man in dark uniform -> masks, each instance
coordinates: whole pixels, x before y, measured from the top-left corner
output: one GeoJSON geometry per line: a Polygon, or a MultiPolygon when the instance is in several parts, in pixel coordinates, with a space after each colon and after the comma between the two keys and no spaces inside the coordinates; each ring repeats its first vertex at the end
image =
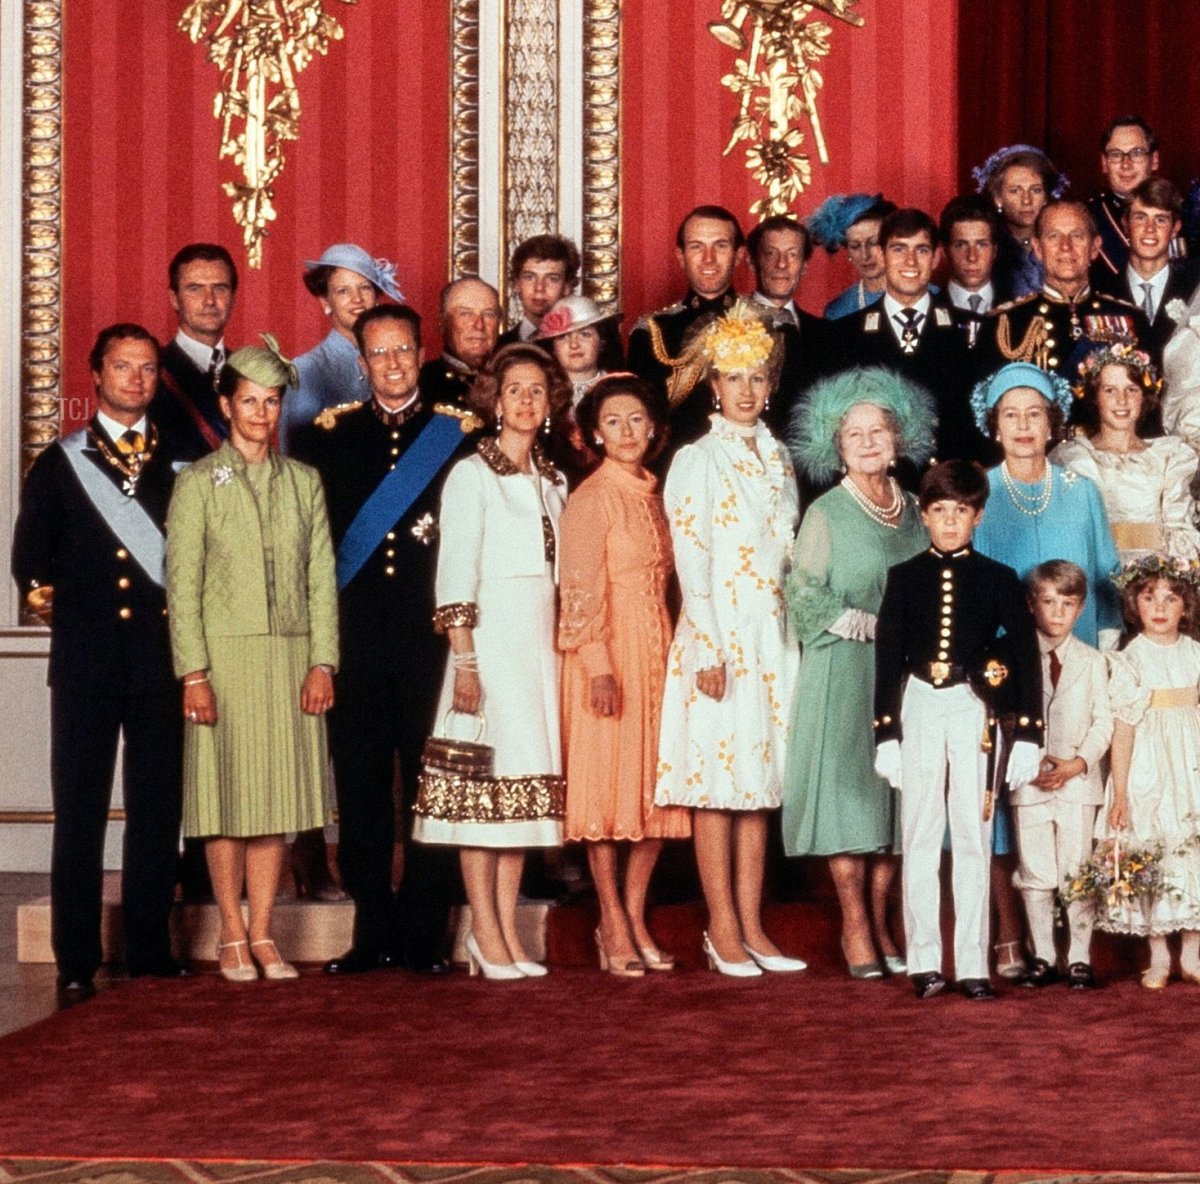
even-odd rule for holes
{"type": "Polygon", "coordinates": [[[970,411],[969,398],[980,363],[944,294],[933,295],[930,290],[931,275],[941,256],[937,227],[927,213],[914,209],[899,209],[885,217],[880,228],[880,244],[885,260],[885,291],[879,303],[833,322],[835,337],[831,352],[840,370],[855,366],[883,366],[924,387],[935,399],[938,421],[935,457],[984,460],[990,457],[990,447],[978,430],[970,411]]]}
{"type": "Polygon", "coordinates": [[[763,417],[776,435],[781,436],[787,431],[792,410],[801,393],[823,372],[828,323],[799,308],[795,301],[795,293],[814,248],[806,227],[786,215],[774,215],[755,225],[747,239],[747,251],[756,276],[756,287],[750,301],[769,314],[784,343],[784,355],[778,386],[763,417]]]}
{"type": "Polygon", "coordinates": [[[727,312],[737,298],[732,286],[734,270],[745,258],[745,237],[735,216],[722,206],[705,205],[694,208],[681,222],[676,235],[676,259],[690,286],[681,301],[640,318],[629,335],[628,368],[669,396],[672,408],[670,443],[658,459],[658,467],[665,468],[676,449],[700,437],[707,431],[713,407],[709,384],[703,380],[669,384],[681,355],[686,332],[699,317],[727,312]]]}
{"type": "Polygon", "coordinates": [[[338,551],[341,664],[337,678],[337,703],[329,718],[339,817],[338,861],[343,885],[355,901],[354,945],[325,968],[338,975],[401,966],[433,974],[446,970],[443,953],[450,903],[458,878],[453,851],[408,842],[408,812],[415,797],[423,743],[430,733],[446,654],[445,640],[432,629],[440,481],[454,454],[468,445],[462,418],[452,419],[454,432],[428,468],[413,468],[421,448],[407,454],[425,433],[448,425],[417,380],[421,363],[420,318],[409,306],[388,304],[365,311],[354,327],[372,396],[367,402],[326,410],[296,437],[295,455],[317,467],[323,479],[333,539],[338,551]],[[398,837],[404,844],[404,867],[399,890],[392,891],[393,849],[398,837]],[[393,785],[397,761],[403,789],[402,833],[397,837],[393,785]],[[358,538],[358,567],[350,562],[358,538]],[[393,472],[402,483],[388,491],[393,472]]]}
{"type": "Polygon", "coordinates": [[[579,250],[571,240],[558,235],[541,234],[522,241],[513,252],[509,272],[509,283],[521,306],[522,318],[498,338],[497,346],[521,342],[543,345],[535,340],[541,318],[561,298],[575,291],[580,264],[579,250]]]}
{"type": "Polygon", "coordinates": [[[1186,319],[1186,307],[1196,289],[1198,276],[1193,260],[1170,257],[1170,243],[1177,238],[1181,226],[1182,198],[1175,186],[1164,178],[1152,177],[1136,188],[1124,210],[1124,224],[1129,243],[1128,261],[1118,274],[1105,272],[1099,282],[1099,289],[1104,293],[1138,306],[1150,322],[1150,333],[1145,345],[1156,365],[1161,368],[1162,350],[1180,322],[1186,319]]]}
{"type": "Polygon", "coordinates": [[[238,283],[237,271],[229,252],[219,244],[195,243],[181,247],[169,264],[170,300],[179,322],[175,338],[162,349],[160,383],[148,412],[172,458],[187,461],[198,459],[216,449],[229,433],[218,407],[215,384],[227,354],[223,334],[232,311],[238,283]]]}
{"type": "Polygon", "coordinates": [[[443,349],[441,356],[424,363],[420,371],[419,384],[423,397],[431,403],[465,405],[465,397],[479,369],[496,348],[501,317],[498,294],[492,286],[476,276],[468,276],[450,283],[442,291],[440,298],[440,315],[443,349]]]}
{"type": "Polygon", "coordinates": [[[986,344],[981,341],[989,356],[990,371],[1012,361],[1029,361],[1072,382],[1078,381],[1078,363],[1096,347],[1123,340],[1143,347],[1149,336],[1149,325],[1141,310],[1127,302],[1092,291],[1088,283],[1089,267],[1099,251],[1100,240],[1088,210],[1082,203],[1062,200],[1049,202],[1038,215],[1031,244],[1046,273],[1043,290],[994,309],[986,344]]]}
{"type": "Polygon", "coordinates": [[[172,671],[163,571],[163,531],[174,475],[171,458],[146,413],[158,378],[158,345],[148,331],[134,324],[116,324],[101,331],[89,357],[99,410],[85,428],[49,446],[32,466],[22,491],[13,545],[13,572],[26,603],[51,624],[51,777],[55,816],[51,868],[52,941],[61,991],[76,998],[90,993],[101,958],[101,902],[104,841],[119,737],[124,736],[123,793],[126,816],[123,847],[122,910],[126,962],[129,974],[174,977],[185,972],[171,956],[168,924],[173,895],[181,814],[182,726],[180,692],[172,671]]]}

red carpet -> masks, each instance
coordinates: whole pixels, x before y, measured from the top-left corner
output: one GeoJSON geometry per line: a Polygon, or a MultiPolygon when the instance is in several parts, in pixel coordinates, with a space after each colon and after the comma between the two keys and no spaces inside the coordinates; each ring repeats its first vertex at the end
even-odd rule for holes
{"type": "Polygon", "coordinates": [[[904,982],[854,983],[830,971],[735,982],[694,970],[624,982],[573,968],[513,984],[424,980],[397,973],[339,981],[308,972],[299,983],[231,985],[209,974],[180,984],[138,980],[1,1041],[0,1154],[18,1156],[321,1159],[421,1162],[654,1164],[800,1167],[1187,1171],[1200,1165],[1200,1104],[1191,1083],[1200,1045],[1200,989],[1178,984],[1154,994],[1125,979],[1091,995],[1010,990],[993,1004],[971,1004],[955,996],[917,1004],[904,982]]]}

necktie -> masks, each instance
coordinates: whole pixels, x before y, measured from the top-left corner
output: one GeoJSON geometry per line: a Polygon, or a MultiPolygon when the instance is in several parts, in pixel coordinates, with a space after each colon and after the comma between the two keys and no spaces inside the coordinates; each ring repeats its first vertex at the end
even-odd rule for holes
{"type": "Polygon", "coordinates": [[[1153,290],[1151,282],[1141,282],[1140,286],[1143,292],[1142,308],[1149,320],[1153,321],[1155,314],[1155,309],[1153,297],[1153,290]]]}
{"type": "Polygon", "coordinates": [[[1056,689],[1060,678],[1062,667],[1063,666],[1055,650],[1051,650],[1048,655],[1050,678],[1052,689],[1056,689]]]}
{"type": "Polygon", "coordinates": [[[982,297],[976,293],[968,295],[968,303],[970,310],[973,314],[979,314],[983,303],[982,297]]]}
{"type": "Polygon", "coordinates": [[[209,367],[207,373],[211,385],[215,388],[223,362],[223,352],[219,346],[215,346],[213,349],[209,367]]]}
{"type": "Polygon", "coordinates": [[[905,354],[910,354],[916,351],[918,336],[919,315],[914,308],[904,308],[897,314],[897,318],[901,323],[902,331],[900,343],[902,350],[905,354]]]}

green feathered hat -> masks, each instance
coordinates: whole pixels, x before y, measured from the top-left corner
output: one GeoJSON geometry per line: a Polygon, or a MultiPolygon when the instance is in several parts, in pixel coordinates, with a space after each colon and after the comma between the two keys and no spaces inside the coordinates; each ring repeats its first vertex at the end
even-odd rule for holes
{"type": "Polygon", "coordinates": [[[898,453],[922,467],[933,454],[936,418],[934,401],[924,388],[883,367],[857,367],[817,383],[802,398],[792,415],[788,439],[789,448],[797,465],[811,481],[826,482],[835,477],[842,467],[837,447],[837,436],[844,417],[855,405],[868,404],[883,408],[893,415],[899,427],[898,453]]]}
{"type": "Polygon", "coordinates": [[[294,363],[283,355],[275,337],[268,333],[259,333],[266,346],[244,346],[233,353],[226,359],[226,365],[245,378],[264,387],[282,389],[288,387],[299,388],[299,375],[294,363]]]}

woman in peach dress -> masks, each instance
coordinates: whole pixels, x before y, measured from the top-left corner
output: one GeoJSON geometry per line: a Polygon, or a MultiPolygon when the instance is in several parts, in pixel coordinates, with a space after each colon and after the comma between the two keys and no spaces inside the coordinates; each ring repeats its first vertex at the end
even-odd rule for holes
{"type": "Polygon", "coordinates": [[[668,409],[639,378],[621,373],[597,381],[575,412],[585,441],[604,460],[570,497],[561,523],[559,648],[563,650],[563,730],[568,788],[564,838],[587,842],[589,863],[601,910],[596,940],[601,968],[626,978],[673,967],[673,959],[656,948],[645,921],[646,893],[664,839],[690,836],[690,810],[653,804],[662,693],[671,631],[664,592],[673,567],[669,532],[655,478],[644,465],[664,444],[668,409]],[[630,842],[623,897],[617,886],[619,841],[630,842]]]}

